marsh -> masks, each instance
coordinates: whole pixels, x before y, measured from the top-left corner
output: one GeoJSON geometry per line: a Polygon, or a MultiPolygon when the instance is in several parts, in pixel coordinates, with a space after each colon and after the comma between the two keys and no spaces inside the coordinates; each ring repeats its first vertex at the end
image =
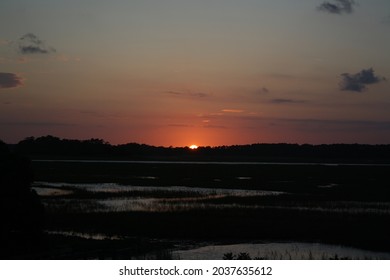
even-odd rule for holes
{"type": "MultiPolygon", "coordinates": [[[[146,243],[145,250],[127,251],[123,258],[144,258],[150,253],[171,258],[191,258],[190,254],[196,247],[247,243],[252,244],[302,243],[342,246],[379,252],[390,252],[388,223],[390,216],[390,196],[385,180],[390,169],[389,165],[298,164],[242,163],[146,162],[94,161],[33,161],[35,180],[33,187],[39,195],[46,211],[45,231],[51,236],[67,238],[80,238],[86,242],[117,242],[141,240],[146,243]],[[160,254],[155,252],[172,252],[178,249],[189,250],[187,254],[160,254]]],[[[101,258],[111,258],[110,253],[103,254],[101,258]]],[[[359,254],[352,254],[349,258],[359,258],[359,254]]],[[[387,258],[387,253],[378,258],[387,258]]],[[[376,254],[370,254],[371,258],[376,258],[376,254]]],[[[206,258],[215,258],[214,254],[206,258]]],[[[77,251],[82,249],[72,248],[77,251]]]]}

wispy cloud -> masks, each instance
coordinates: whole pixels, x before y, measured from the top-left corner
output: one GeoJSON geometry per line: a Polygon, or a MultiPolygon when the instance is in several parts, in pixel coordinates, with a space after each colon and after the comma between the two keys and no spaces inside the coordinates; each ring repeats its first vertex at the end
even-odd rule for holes
{"type": "Polygon", "coordinates": [[[267,88],[265,87],[263,87],[257,91],[257,93],[262,94],[266,94],[270,92],[271,91],[267,88]]]}
{"type": "Polygon", "coordinates": [[[380,129],[390,129],[390,121],[384,121],[366,120],[358,119],[354,120],[342,119],[325,119],[303,118],[270,118],[259,116],[226,115],[219,118],[227,118],[231,120],[241,121],[245,122],[255,129],[259,125],[269,124],[276,125],[285,125],[295,127],[299,127],[303,129],[312,129],[316,130],[321,129],[336,130],[355,129],[359,130],[364,129],[370,130],[371,129],[379,130],[380,129]]]}
{"type": "Polygon", "coordinates": [[[245,111],[238,109],[224,109],[220,111],[223,111],[221,112],[228,113],[241,113],[245,111]]]}
{"type": "Polygon", "coordinates": [[[23,85],[23,78],[13,73],[0,73],[0,89],[4,89],[15,88],[20,86],[23,85]]]}
{"type": "Polygon", "coordinates": [[[360,131],[365,130],[386,130],[390,129],[390,122],[388,121],[359,120],[333,119],[335,120],[319,119],[274,119],[273,121],[281,123],[298,125],[302,127],[302,129],[309,129],[318,130],[319,128],[323,130],[343,131],[350,130],[360,131]]]}
{"type": "Polygon", "coordinates": [[[359,72],[355,74],[343,73],[342,75],[341,73],[342,79],[340,83],[340,89],[344,91],[348,91],[361,92],[365,91],[367,87],[367,85],[374,84],[387,80],[383,77],[382,77],[375,75],[374,71],[371,67],[370,69],[364,69],[359,72]]]}
{"type": "Polygon", "coordinates": [[[227,129],[228,127],[220,125],[210,125],[209,124],[201,126],[204,128],[213,129],[227,129]]]}
{"type": "Polygon", "coordinates": [[[265,76],[276,79],[280,79],[287,80],[296,79],[297,77],[293,75],[286,73],[279,72],[281,73],[275,72],[271,72],[273,73],[266,73],[265,76]]]}
{"type": "Polygon", "coordinates": [[[31,126],[32,127],[69,127],[78,126],[78,124],[71,123],[55,122],[40,121],[32,122],[20,122],[17,121],[13,122],[0,122],[0,125],[13,126],[18,126],[23,127],[23,126],[27,127],[31,126]]]}
{"type": "Polygon", "coordinates": [[[351,0],[333,0],[332,2],[324,1],[319,7],[318,5],[318,10],[332,14],[340,14],[338,15],[345,14],[349,14],[353,13],[354,9],[355,4],[356,5],[355,1],[351,0]]]}
{"type": "Polygon", "coordinates": [[[209,97],[211,94],[203,92],[199,92],[185,91],[167,91],[164,93],[166,93],[173,96],[191,97],[198,98],[202,98],[209,97]]]}
{"type": "Polygon", "coordinates": [[[46,46],[45,42],[38,38],[35,34],[31,33],[28,33],[24,35],[18,40],[18,49],[19,53],[26,55],[31,54],[47,54],[57,52],[54,48],[46,46]]]}
{"type": "Polygon", "coordinates": [[[168,124],[169,127],[180,127],[185,128],[194,127],[194,125],[182,124],[168,124]]]}
{"type": "Polygon", "coordinates": [[[301,100],[287,99],[283,99],[281,98],[279,99],[274,99],[270,100],[270,103],[277,104],[296,103],[304,103],[307,101],[301,100]]]}

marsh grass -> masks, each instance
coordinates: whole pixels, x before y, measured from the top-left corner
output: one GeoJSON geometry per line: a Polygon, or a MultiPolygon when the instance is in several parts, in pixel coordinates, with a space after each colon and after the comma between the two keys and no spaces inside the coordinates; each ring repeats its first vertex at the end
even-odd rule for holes
{"type": "MultiPolygon", "coordinates": [[[[321,242],[329,244],[341,244],[382,251],[390,251],[390,245],[388,223],[390,219],[390,191],[386,183],[390,167],[298,166],[279,166],[201,165],[113,163],[56,163],[34,162],[37,180],[43,182],[64,182],[78,184],[90,184],[91,187],[60,185],[56,187],[43,184],[34,186],[43,189],[56,191],[63,190],[69,193],[53,196],[47,195],[42,197],[46,210],[46,229],[52,231],[84,232],[94,234],[142,237],[150,240],[163,238],[171,240],[205,240],[211,241],[232,240],[293,240],[305,242],[321,242]],[[116,188],[99,189],[100,183],[112,183],[116,188]],[[238,189],[247,194],[241,195],[226,191],[238,189]],[[264,190],[278,193],[277,195],[261,194],[264,190]],[[166,189],[172,186],[186,186],[180,189],[166,189]],[[126,186],[139,186],[135,189],[127,189],[126,186]],[[152,180],[155,187],[148,189],[152,180]],[[215,188],[226,189],[225,193],[215,188]]],[[[286,252],[282,257],[295,259],[293,252],[286,252]]],[[[266,257],[272,259],[281,256],[271,252],[266,257]]]]}
{"type": "Polygon", "coordinates": [[[250,165],[186,164],[152,164],[92,162],[88,163],[78,162],[33,162],[36,181],[82,183],[115,183],[127,185],[149,186],[151,182],[150,177],[154,177],[153,184],[157,186],[179,186],[202,187],[206,186],[214,188],[231,188],[275,190],[297,193],[320,193],[331,194],[336,197],[347,195],[354,198],[359,197],[366,200],[375,198],[381,200],[384,193],[389,194],[390,192],[387,187],[389,166],[336,166],[314,165],[250,165]],[[333,184],[338,186],[331,188],[321,188],[321,186],[328,186],[333,184]],[[252,178],[249,180],[241,180],[237,178],[252,178]],[[374,192],[368,188],[375,188],[374,192]]]}
{"type": "MultiPolygon", "coordinates": [[[[331,255],[323,253],[320,258],[316,259],[311,251],[307,252],[300,252],[298,253],[287,250],[283,252],[275,251],[270,251],[265,254],[257,254],[262,256],[252,257],[248,252],[242,252],[236,255],[231,252],[223,254],[222,260],[317,260],[350,260],[354,258],[348,257],[342,257],[337,254],[331,255]]],[[[365,260],[369,260],[372,258],[366,257],[365,260]]]]}
{"type": "Polygon", "coordinates": [[[228,260],[241,260],[245,259],[252,260],[315,260],[361,260],[390,259],[390,253],[380,253],[367,250],[363,250],[350,247],[320,243],[294,242],[271,242],[253,241],[253,243],[225,243],[219,244],[217,243],[204,245],[188,250],[178,250],[173,252],[173,257],[180,259],[204,259],[215,260],[219,259],[228,260]]]}

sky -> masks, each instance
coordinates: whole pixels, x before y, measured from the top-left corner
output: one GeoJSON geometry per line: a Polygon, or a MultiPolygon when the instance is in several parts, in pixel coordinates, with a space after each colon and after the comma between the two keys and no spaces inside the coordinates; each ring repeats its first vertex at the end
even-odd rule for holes
{"type": "Polygon", "coordinates": [[[196,0],[66,0],[1,0],[0,5],[0,139],[8,143],[16,143],[26,137],[52,135],[62,138],[75,139],[101,138],[113,145],[134,142],[160,146],[214,146],[259,143],[296,143],[322,144],[339,143],[390,144],[390,1],[386,0],[196,0]]]}

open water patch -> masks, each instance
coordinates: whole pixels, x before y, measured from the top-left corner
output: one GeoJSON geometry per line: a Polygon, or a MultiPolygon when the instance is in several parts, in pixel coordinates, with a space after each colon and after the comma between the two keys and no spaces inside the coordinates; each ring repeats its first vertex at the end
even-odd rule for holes
{"type": "Polygon", "coordinates": [[[194,249],[173,251],[172,255],[174,259],[193,260],[214,260],[223,259],[225,255],[231,253],[232,255],[237,257],[240,253],[246,253],[253,259],[282,260],[318,260],[341,259],[364,260],[378,260],[376,259],[386,260],[390,260],[390,253],[378,252],[337,245],[331,245],[319,243],[307,243],[289,242],[287,243],[265,243],[257,244],[249,243],[225,245],[212,245],[204,246],[194,249]]]}
{"type": "Polygon", "coordinates": [[[197,209],[221,209],[244,208],[255,208],[258,206],[235,203],[215,203],[218,199],[228,198],[232,199],[237,198],[269,196],[277,196],[285,193],[276,191],[253,190],[237,189],[206,188],[179,186],[142,186],[122,185],[114,183],[93,183],[87,184],[56,182],[35,182],[33,188],[46,199],[42,202],[50,209],[55,210],[64,209],[68,212],[82,212],[86,213],[99,212],[123,212],[134,211],[157,212],[168,212],[183,211],[197,209]],[[50,196],[56,200],[49,200],[50,196]]]}

